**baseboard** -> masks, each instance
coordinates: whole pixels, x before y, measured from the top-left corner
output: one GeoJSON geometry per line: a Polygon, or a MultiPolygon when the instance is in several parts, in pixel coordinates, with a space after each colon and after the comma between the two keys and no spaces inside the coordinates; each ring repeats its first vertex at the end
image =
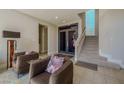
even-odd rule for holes
{"type": "Polygon", "coordinates": [[[121,69],[124,69],[124,65],[121,61],[120,67],[121,65],[121,69]]]}
{"type": "Polygon", "coordinates": [[[99,54],[101,57],[110,58],[111,58],[111,55],[103,53],[100,48],[99,50],[99,54]]]}
{"type": "Polygon", "coordinates": [[[99,55],[108,59],[106,60],[109,62],[111,62],[118,65],[122,68],[124,68],[124,63],[123,65],[122,60],[111,58],[113,57],[109,54],[107,54],[103,53],[100,49],[99,51],[99,55]]]}
{"type": "Polygon", "coordinates": [[[107,58],[108,61],[116,64],[120,65],[121,68],[122,66],[122,61],[117,59],[111,58],[107,58]]]}

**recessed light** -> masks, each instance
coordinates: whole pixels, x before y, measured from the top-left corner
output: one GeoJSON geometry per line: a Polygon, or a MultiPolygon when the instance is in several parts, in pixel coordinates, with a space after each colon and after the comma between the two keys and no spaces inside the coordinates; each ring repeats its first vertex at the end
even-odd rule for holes
{"type": "Polygon", "coordinates": [[[58,16],[54,17],[57,19],[58,19],[58,16]]]}

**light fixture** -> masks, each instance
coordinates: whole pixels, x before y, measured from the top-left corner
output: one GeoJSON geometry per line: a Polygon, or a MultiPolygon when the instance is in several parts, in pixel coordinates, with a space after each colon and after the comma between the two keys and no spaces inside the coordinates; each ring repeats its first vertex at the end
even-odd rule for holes
{"type": "Polygon", "coordinates": [[[58,19],[58,16],[54,17],[57,19],[58,19]]]}

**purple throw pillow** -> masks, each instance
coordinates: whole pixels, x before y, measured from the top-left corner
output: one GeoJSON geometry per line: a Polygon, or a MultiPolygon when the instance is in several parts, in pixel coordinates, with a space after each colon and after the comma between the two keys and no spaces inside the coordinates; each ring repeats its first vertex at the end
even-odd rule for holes
{"type": "Polygon", "coordinates": [[[48,64],[46,71],[50,73],[54,73],[56,71],[63,65],[64,59],[63,57],[53,56],[51,56],[51,58],[48,64]]]}

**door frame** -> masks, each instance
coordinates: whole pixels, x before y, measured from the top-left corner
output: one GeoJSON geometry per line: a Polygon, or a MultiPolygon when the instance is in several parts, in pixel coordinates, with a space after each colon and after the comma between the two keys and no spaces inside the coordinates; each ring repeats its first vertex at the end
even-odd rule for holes
{"type": "Polygon", "coordinates": [[[7,70],[9,67],[9,62],[8,55],[9,57],[8,53],[9,49],[8,48],[8,42],[10,41],[14,41],[15,43],[15,51],[17,48],[17,40],[15,40],[9,39],[11,40],[7,40],[7,70]]]}

